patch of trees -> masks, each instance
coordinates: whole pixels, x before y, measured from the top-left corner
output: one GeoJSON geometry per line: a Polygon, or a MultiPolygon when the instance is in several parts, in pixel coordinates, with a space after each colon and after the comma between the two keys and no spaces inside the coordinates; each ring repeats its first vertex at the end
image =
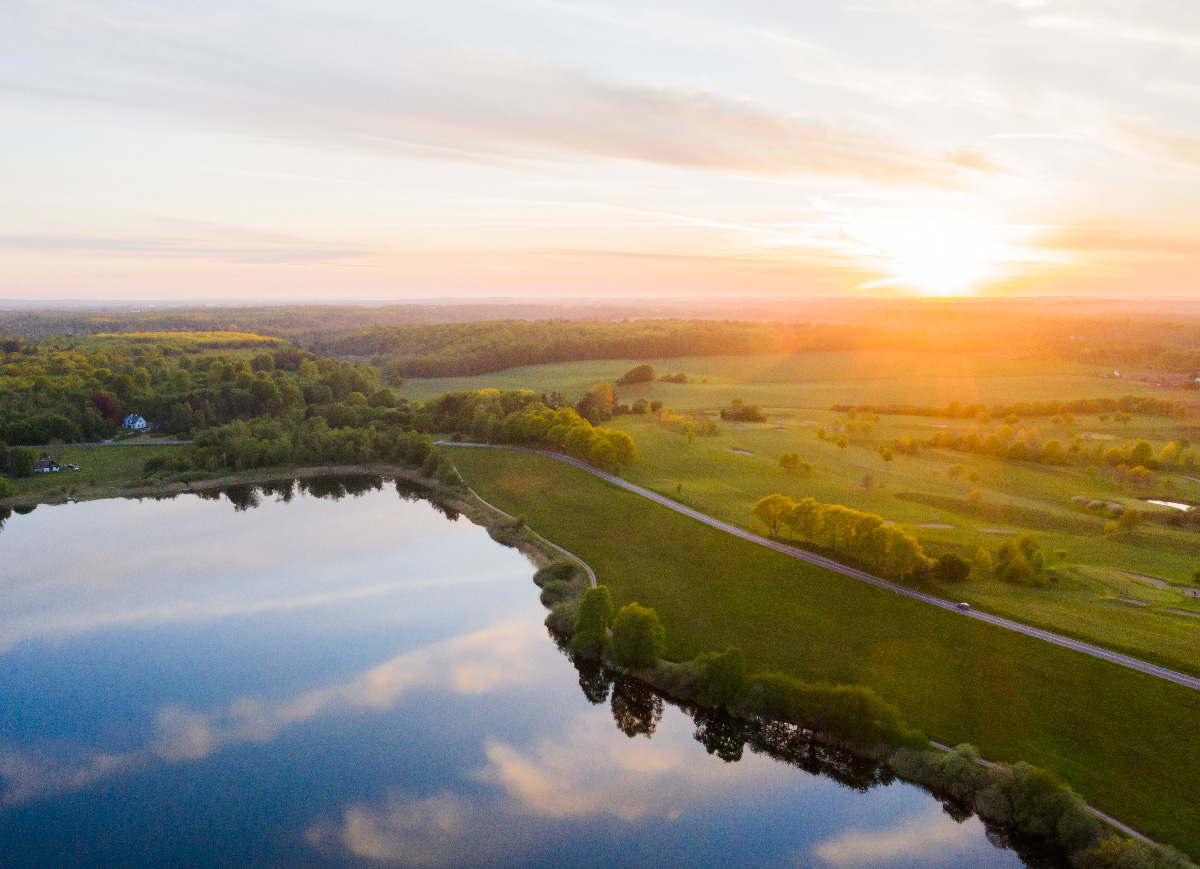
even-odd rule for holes
{"type": "Polygon", "coordinates": [[[981,765],[977,751],[971,746],[961,745],[947,753],[905,749],[896,750],[886,762],[903,778],[924,784],[938,794],[958,802],[987,821],[1014,828],[1020,833],[1037,836],[1064,849],[1072,866],[1099,869],[1185,869],[1192,864],[1172,849],[1112,835],[1088,810],[1086,804],[1065,784],[1047,771],[1022,762],[1010,767],[981,765]]]}
{"type": "Polygon", "coordinates": [[[752,509],[753,516],[766,526],[771,536],[777,537],[785,526],[793,538],[798,538],[844,556],[848,556],[900,581],[907,579],[922,579],[930,564],[918,540],[903,528],[885,523],[882,517],[835,504],[823,504],[811,498],[806,498],[797,503],[787,496],[775,494],[760,499],[752,509]]]}
{"type": "Polygon", "coordinates": [[[734,397],[729,408],[725,408],[720,411],[721,418],[727,420],[750,422],[765,422],[767,418],[758,404],[745,404],[744,399],[734,397]]]}
{"type": "Polygon", "coordinates": [[[687,384],[689,381],[686,375],[683,372],[672,375],[665,375],[659,378],[659,382],[679,384],[687,384]]]}
{"type": "Polygon", "coordinates": [[[617,380],[617,386],[625,386],[653,382],[656,378],[655,372],[652,366],[648,365],[639,365],[625,373],[622,377],[617,380]]]}
{"type": "Polygon", "coordinates": [[[477,375],[519,366],[586,360],[744,355],[786,352],[797,345],[821,343],[816,333],[826,334],[824,329],[769,323],[670,319],[650,319],[618,322],[554,320],[510,320],[428,325],[382,325],[314,342],[312,350],[338,356],[370,357],[378,364],[392,366],[402,377],[440,377],[477,375]]]}
{"type": "Polygon", "coordinates": [[[982,417],[1001,419],[1011,416],[1019,418],[1064,417],[1089,414],[1118,413],[1156,417],[1181,417],[1189,415],[1189,406],[1185,403],[1145,396],[1128,395],[1118,398],[1088,398],[1065,401],[1027,402],[990,406],[977,403],[963,405],[956,401],[942,407],[894,403],[885,405],[833,405],[830,410],[841,413],[852,411],[888,415],[898,415],[956,419],[976,419],[982,417]]]}
{"type": "Polygon", "coordinates": [[[780,467],[786,472],[802,477],[810,476],[813,472],[813,468],[812,464],[802,459],[798,453],[793,453],[785,452],[780,456],[779,463],[780,467]]]}
{"type": "Polygon", "coordinates": [[[477,442],[524,445],[561,451],[609,471],[614,471],[636,459],[636,444],[626,432],[596,426],[571,407],[551,408],[545,405],[537,394],[528,390],[506,391],[488,389],[448,393],[414,408],[413,423],[419,431],[459,432],[477,442]]]}

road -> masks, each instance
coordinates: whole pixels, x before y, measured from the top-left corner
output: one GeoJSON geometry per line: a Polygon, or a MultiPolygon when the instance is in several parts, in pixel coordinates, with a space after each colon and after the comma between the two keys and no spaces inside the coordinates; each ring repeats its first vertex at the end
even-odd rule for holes
{"type": "Polygon", "coordinates": [[[441,446],[462,446],[512,450],[537,454],[569,464],[707,525],[787,555],[922,602],[1032,637],[1200,691],[1200,678],[1181,673],[1128,656],[1060,635],[976,610],[961,610],[955,603],[904,587],[809,551],[758,535],[680,504],[666,497],[595,468],[580,460],[553,452],[513,446],[469,443],[439,442],[441,446]]]}

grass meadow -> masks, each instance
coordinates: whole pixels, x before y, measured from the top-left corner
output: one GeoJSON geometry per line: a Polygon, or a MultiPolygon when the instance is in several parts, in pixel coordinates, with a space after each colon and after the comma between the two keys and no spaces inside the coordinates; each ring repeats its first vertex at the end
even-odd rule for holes
{"type": "Polygon", "coordinates": [[[992,404],[1065,398],[1118,397],[1127,394],[1150,394],[1166,398],[1195,398],[1195,393],[1177,392],[1102,376],[1108,369],[1062,361],[897,351],[830,351],[785,357],[765,356],[593,361],[522,367],[471,377],[406,380],[404,392],[410,399],[425,400],[451,390],[489,388],[511,389],[526,388],[548,393],[558,390],[574,402],[599,380],[614,382],[634,365],[648,361],[660,375],[684,372],[692,382],[688,384],[655,383],[651,389],[642,387],[619,390],[622,400],[640,397],[659,399],[679,411],[727,406],[735,396],[760,405],[826,408],[834,404],[901,403],[945,405],[951,401],[992,404]]]}

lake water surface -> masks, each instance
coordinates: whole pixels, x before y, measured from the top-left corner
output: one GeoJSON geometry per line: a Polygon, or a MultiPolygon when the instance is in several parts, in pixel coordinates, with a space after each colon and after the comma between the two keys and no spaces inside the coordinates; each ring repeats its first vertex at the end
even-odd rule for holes
{"type": "Polygon", "coordinates": [[[115,500],[50,507],[8,517],[0,534],[0,862],[1,866],[514,866],[1009,867],[1058,864],[1022,846],[1020,856],[1004,836],[868,763],[807,742],[782,728],[750,730],[722,715],[690,713],[598,668],[579,669],[547,636],[530,563],[465,520],[454,521],[401,484],[362,479],[236,490],[215,499],[189,495],[167,500],[115,500]]]}

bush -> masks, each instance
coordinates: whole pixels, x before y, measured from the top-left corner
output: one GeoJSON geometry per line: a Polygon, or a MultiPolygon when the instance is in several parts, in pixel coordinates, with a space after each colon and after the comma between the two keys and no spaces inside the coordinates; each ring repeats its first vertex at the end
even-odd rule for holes
{"type": "Polygon", "coordinates": [[[10,497],[14,494],[14,490],[10,482],[0,478],[0,499],[10,497]]]}
{"type": "Polygon", "coordinates": [[[1115,836],[1110,836],[1077,858],[1072,862],[1080,869],[1193,869],[1194,865],[1182,855],[1170,848],[1115,836]]]}
{"type": "Polygon", "coordinates": [[[539,587],[543,588],[552,581],[568,582],[575,578],[577,571],[576,567],[572,562],[556,561],[541,568],[533,575],[533,580],[539,587]]]}
{"type": "Polygon", "coordinates": [[[545,625],[554,634],[561,637],[566,637],[570,636],[579,617],[579,602],[572,598],[557,603],[545,619],[545,625]]]}
{"type": "Polygon", "coordinates": [[[572,583],[560,580],[554,580],[545,584],[540,595],[540,600],[543,605],[549,608],[566,599],[575,596],[576,588],[572,583]]]}
{"type": "Polygon", "coordinates": [[[634,669],[644,669],[652,667],[663,652],[665,641],[665,630],[659,621],[655,610],[631,603],[623,607],[612,624],[612,647],[613,659],[618,666],[634,669]]]}
{"type": "Polygon", "coordinates": [[[698,656],[695,661],[701,676],[698,686],[697,703],[706,706],[728,706],[741,691],[745,681],[745,656],[741,649],[729,646],[725,651],[718,653],[708,653],[698,656]]]}

